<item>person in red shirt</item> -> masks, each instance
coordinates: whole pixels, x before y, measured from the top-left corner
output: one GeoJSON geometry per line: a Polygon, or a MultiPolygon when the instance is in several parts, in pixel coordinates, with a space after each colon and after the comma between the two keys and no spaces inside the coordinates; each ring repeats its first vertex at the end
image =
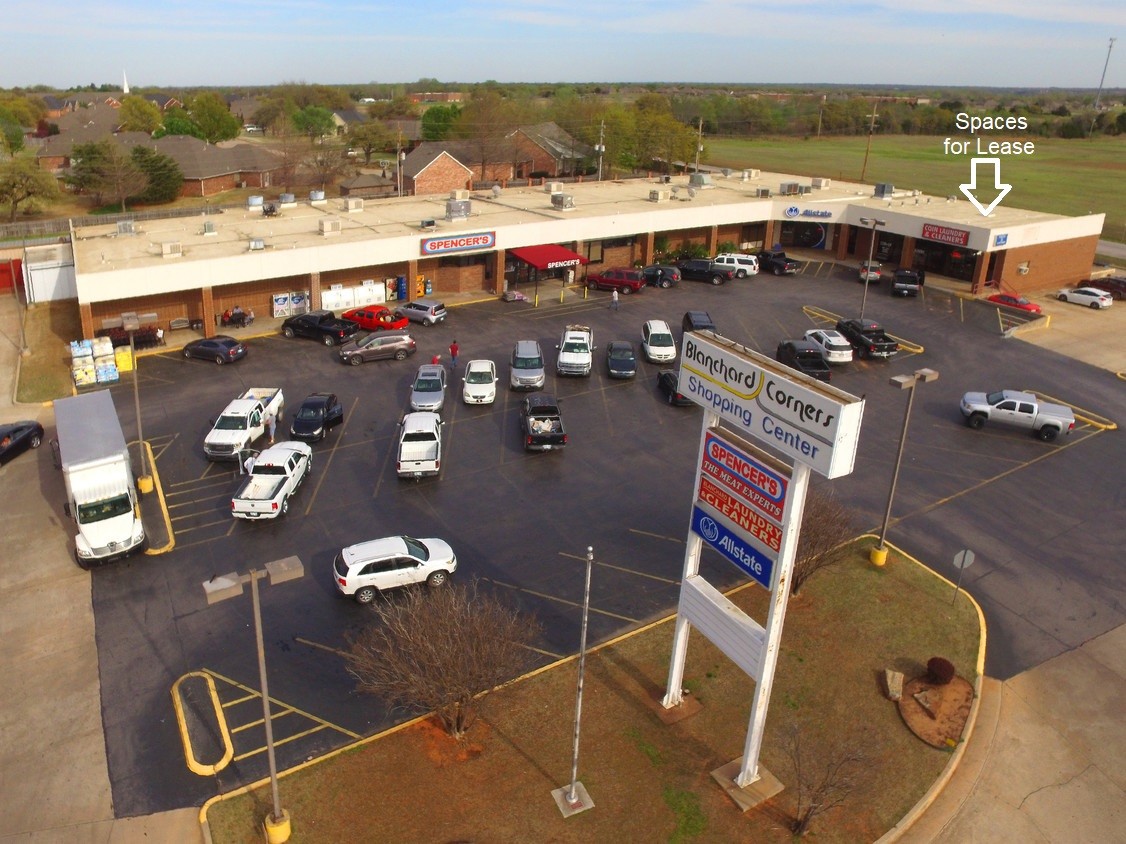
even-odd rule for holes
{"type": "Polygon", "coordinates": [[[441,363],[441,357],[439,354],[435,354],[432,359],[431,362],[432,365],[437,365],[441,363]]]}
{"type": "Polygon", "coordinates": [[[449,348],[451,359],[451,368],[456,369],[458,358],[459,346],[455,338],[449,348]]]}

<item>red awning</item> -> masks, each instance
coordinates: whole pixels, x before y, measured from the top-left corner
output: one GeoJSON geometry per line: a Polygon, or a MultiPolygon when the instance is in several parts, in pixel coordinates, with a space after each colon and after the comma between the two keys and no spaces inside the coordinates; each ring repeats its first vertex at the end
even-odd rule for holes
{"type": "Polygon", "coordinates": [[[561,269],[588,264],[588,259],[574,252],[556,244],[509,249],[507,253],[529,264],[540,270],[561,269]]]}

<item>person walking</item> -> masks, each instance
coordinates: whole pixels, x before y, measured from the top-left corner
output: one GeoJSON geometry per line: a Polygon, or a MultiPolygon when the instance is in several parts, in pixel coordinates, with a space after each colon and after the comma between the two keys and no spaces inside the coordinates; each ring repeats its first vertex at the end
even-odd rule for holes
{"type": "Polygon", "coordinates": [[[276,431],[277,417],[277,411],[271,411],[267,418],[267,426],[270,445],[274,444],[276,431]]]}
{"type": "Polygon", "coordinates": [[[459,346],[455,338],[449,347],[451,359],[451,368],[456,370],[458,360],[459,346]]]}
{"type": "Polygon", "coordinates": [[[441,358],[440,354],[436,354],[432,357],[431,364],[433,365],[437,365],[441,364],[441,358]]]}
{"type": "Polygon", "coordinates": [[[617,289],[614,289],[612,293],[610,308],[616,311],[619,309],[619,294],[617,289]]]}

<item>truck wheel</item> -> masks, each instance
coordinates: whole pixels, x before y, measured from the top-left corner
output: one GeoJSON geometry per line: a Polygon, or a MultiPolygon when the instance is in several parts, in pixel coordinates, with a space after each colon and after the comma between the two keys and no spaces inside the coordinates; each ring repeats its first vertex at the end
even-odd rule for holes
{"type": "Polygon", "coordinates": [[[1043,426],[1036,432],[1036,436],[1041,440],[1047,442],[1055,441],[1059,432],[1056,428],[1048,426],[1043,426]]]}
{"type": "Polygon", "coordinates": [[[624,296],[632,293],[632,289],[628,287],[620,287],[619,290],[620,295],[624,296]]]}
{"type": "Polygon", "coordinates": [[[587,285],[588,289],[593,290],[597,290],[598,286],[596,282],[592,281],[588,281],[587,285]]]}
{"type": "Polygon", "coordinates": [[[981,413],[973,413],[967,418],[966,423],[971,429],[978,430],[984,426],[986,419],[985,415],[981,413]]]}
{"type": "Polygon", "coordinates": [[[712,277],[711,282],[712,286],[717,286],[723,283],[723,279],[717,275],[712,277]]]}
{"type": "Polygon", "coordinates": [[[359,354],[353,354],[349,359],[350,365],[355,366],[359,366],[364,362],[362,356],[359,354]]]}
{"type": "Polygon", "coordinates": [[[404,350],[398,350],[394,356],[396,360],[404,360],[407,356],[407,352],[404,350]]]}
{"type": "Polygon", "coordinates": [[[366,605],[370,604],[374,601],[377,591],[374,587],[363,587],[354,592],[354,598],[356,602],[362,605],[366,605]]]}
{"type": "Polygon", "coordinates": [[[293,329],[289,327],[285,327],[283,330],[283,335],[288,338],[295,338],[295,333],[293,329]]]}
{"type": "Polygon", "coordinates": [[[746,270],[740,269],[737,272],[736,277],[742,279],[747,277],[747,273],[746,270]]]}
{"type": "Polygon", "coordinates": [[[283,500],[280,506],[279,515],[283,516],[288,513],[288,497],[283,499],[283,500]]]}
{"type": "Polygon", "coordinates": [[[773,274],[776,276],[780,276],[783,272],[781,268],[776,266],[772,269],[773,274]]]}
{"type": "Polygon", "coordinates": [[[662,278],[659,285],[662,289],[667,289],[671,287],[671,283],[668,279],[662,278]]]}
{"type": "Polygon", "coordinates": [[[432,587],[439,587],[444,585],[448,580],[448,573],[442,570],[431,573],[427,579],[428,586],[432,587]]]}
{"type": "Polygon", "coordinates": [[[325,335],[322,340],[322,342],[325,346],[330,347],[334,346],[335,344],[334,338],[330,335],[325,335]]]}

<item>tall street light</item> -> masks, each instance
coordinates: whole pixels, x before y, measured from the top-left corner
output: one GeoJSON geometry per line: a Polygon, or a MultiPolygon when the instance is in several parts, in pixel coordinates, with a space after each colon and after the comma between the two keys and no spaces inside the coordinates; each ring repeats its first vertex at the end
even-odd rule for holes
{"type": "Polygon", "coordinates": [[[281,807],[280,803],[265,659],[258,580],[268,577],[271,586],[303,577],[304,573],[303,565],[297,556],[285,558],[265,564],[264,570],[251,570],[242,576],[234,572],[215,576],[202,584],[208,605],[241,595],[245,583],[250,583],[254,619],[264,721],[273,806],[272,813],[263,820],[268,841],[272,844],[282,844],[289,840],[291,828],[289,813],[281,807]]]}
{"type": "Polygon", "coordinates": [[[877,547],[870,551],[870,562],[879,567],[885,564],[888,552],[885,543],[891,512],[903,455],[916,385],[921,382],[927,383],[938,379],[940,373],[928,368],[922,368],[909,375],[901,375],[890,377],[889,384],[909,392],[887,504],[877,547]]]}
{"type": "Polygon", "coordinates": [[[864,287],[862,299],[862,304],[860,312],[860,319],[863,319],[866,303],[867,293],[869,284],[868,273],[872,263],[874,254],[874,247],[876,239],[876,228],[888,225],[886,221],[873,218],[863,217],[858,221],[863,225],[871,227],[871,231],[868,258],[864,274],[864,287]]]}

